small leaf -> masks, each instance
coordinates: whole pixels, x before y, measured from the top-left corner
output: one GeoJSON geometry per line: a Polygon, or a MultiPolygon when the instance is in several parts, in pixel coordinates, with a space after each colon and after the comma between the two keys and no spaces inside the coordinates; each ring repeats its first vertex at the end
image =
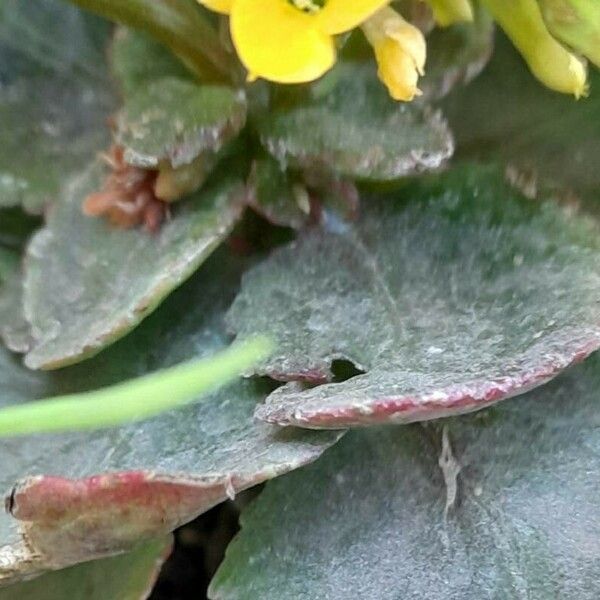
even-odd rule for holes
{"type": "MultiPolygon", "coordinates": [[[[311,101],[302,101],[298,105],[276,110],[261,119],[258,125],[261,140],[270,153],[284,165],[307,170],[320,169],[355,178],[382,180],[394,179],[425,170],[439,168],[453,153],[452,135],[440,115],[414,105],[393,102],[372,71],[358,64],[339,65],[328,77],[334,87],[319,95],[318,88],[311,101]]],[[[327,80],[318,84],[327,87],[327,80]]]]}
{"type": "Polygon", "coordinates": [[[242,337],[262,333],[277,340],[277,351],[258,371],[280,380],[302,380],[321,383],[330,379],[332,361],[346,358],[364,373],[345,381],[304,389],[295,382],[275,390],[256,415],[270,422],[320,428],[387,422],[410,422],[474,410],[541,384],[600,347],[600,239],[597,222],[554,203],[532,203],[510,188],[497,170],[472,165],[429,180],[421,180],[385,197],[362,199],[363,216],[356,223],[331,231],[314,228],[249,272],[227,318],[230,328],[242,337]]]}
{"type": "Polygon", "coordinates": [[[81,204],[86,196],[100,187],[103,171],[99,166],[94,166],[71,183],[65,191],[65,197],[49,215],[46,227],[34,236],[27,251],[24,287],[24,313],[31,326],[34,344],[25,360],[31,368],[55,368],[78,361],[95,354],[134,327],[158,305],[163,298],[190,276],[226,236],[241,214],[240,183],[234,179],[228,179],[209,185],[182,204],[157,235],[153,236],[141,230],[122,231],[112,228],[103,221],[82,215],[81,204]]]}
{"type": "Polygon", "coordinates": [[[294,194],[293,184],[287,172],[283,170],[277,161],[270,157],[262,157],[254,162],[248,183],[249,203],[256,211],[273,224],[300,229],[305,223],[307,219],[307,212],[301,209],[298,199],[294,194]]]}
{"type": "Polygon", "coordinates": [[[107,72],[104,65],[103,47],[108,37],[109,29],[106,24],[58,1],[52,0],[32,0],[24,3],[19,0],[5,0],[0,7],[0,126],[2,132],[2,145],[0,149],[0,208],[22,204],[28,211],[39,213],[45,204],[54,200],[65,178],[80,171],[100,148],[108,144],[109,134],[106,119],[114,104],[107,72]]]}
{"type": "Polygon", "coordinates": [[[476,415],[448,420],[442,424],[379,428],[350,432],[340,443],[315,464],[267,485],[266,490],[242,513],[242,531],[230,546],[208,592],[211,600],[269,600],[374,598],[385,600],[424,598],[439,600],[480,600],[484,598],[545,600],[552,598],[595,600],[600,594],[598,571],[598,541],[600,537],[600,478],[600,442],[598,390],[600,385],[600,362],[597,356],[545,387],[476,415]]]}
{"type": "Polygon", "coordinates": [[[170,76],[150,81],[126,99],[125,105],[117,118],[117,130],[115,136],[118,143],[125,147],[125,159],[130,165],[156,169],[163,160],[175,168],[189,164],[203,152],[215,153],[238,134],[245,124],[246,112],[246,102],[243,92],[224,86],[207,86],[170,76]]]}
{"type": "Polygon", "coordinates": [[[170,536],[166,539],[149,541],[129,553],[86,563],[46,574],[33,580],[14,585],[0,590],[0,600],[64,600],[68,598],[78,599],[84,596],[86,600],[141,600],[148,597],[161,566],[170,551],[172,540],[170,536]]]}
{"type": "MultiPolygon", "coordinates": [[[[270,388],[264,381],[239,381],[205,398],[202,402],[165,413],[144,422],[88,432],[37,435],[3,440],[0,473],[0,489],[7,490],[10,515],[0,516],[0,581],[13,581],[48,568],[57,568],[128,549],[142,539],[166,533],[241,490],[312,461],[340,437],[340,432],[310,432],[289,428],[284,430],[253,421],[253,410],[270,388]]],[[[82,392],[103,387],[219,351],[229,342],[223,331],[223,315],[237,288],[242,265],[222,250],[137,329],[90,361],[52,373],[33,372],[25,369],[4,350],[0,348],[0,406],[21,406],[36,398],[82,392]]]]}
{"type": "Polygon", "coordinates": [[[117,29],[110,50],[110,64],[112,72],[115,77],[124,96],[129,97],[147,85],[153,80],[171,76],[183,80],[195,81],[190,73],[176,57],[163,46],[143,33],[121,27],[117,29]]]}

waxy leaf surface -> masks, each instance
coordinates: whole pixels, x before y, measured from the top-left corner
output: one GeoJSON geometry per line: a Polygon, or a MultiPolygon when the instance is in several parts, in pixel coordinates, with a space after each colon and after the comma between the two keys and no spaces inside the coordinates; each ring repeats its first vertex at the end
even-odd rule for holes
{"type": "Polygon", "coordinates": [[[594,600],[599,596],[600,482],[600,405],[598,398],[600,363],[597,356],[584,365],[577,366],[547,386],[476,415],[446,420],[442,423],[354,430],[315,464],[267,485],[266,489],[242,515],[242,531],[230,546],[225,560],[212,583],[209,597],[213,600],[295,600],[299,598],[410,600],[425,598],[438,600],[527,599],[571,598],[594,600]]]}
{"type": "MultiPolygon", "coordinates": [[[[0,488],[6,490],[9,513],[0,518],[0,582],[8,583],[47,569],[54,569],[128,549],[142,539],[153,538],[175,528],[241,490],[312,461],[339,438],[340,432],[310,432],[290,428],[284,429],[253,421],[254,406],[265,397],[269,387],[261,381],[238,381],[193,405],[166,413],[144,422],[90,432],[30,436],[3,440],[0,488]]],[[[51,373],[33,372],[23,368],[14,357],[0,349],[0,407],[54,395],[97,388],[218,351],[229,342],[224,333],[223,316],[235,293],[242,265],[221,252],[132,333],[88,362],[51,373]]]]}
{"type": "Polygon", "coordinates": [[[147,542],[129,553],[85,563],[57,571],[48,573],[34,579],[5,588],[0,589],[0,600],[59,600],[85,598],[85,600],[105,600],[109,599],[128,600],[145,600],[149,595],[162,564],[170,551],[172,541],[170,536],[166,539],[147,542]]]}
{"type": "Polygon", "coordinates": [[[0,6],[0,127],[2,133],[2,145],[0,149],[0,208],[21,204],[29,211],[39,213],[45,204],[55,200],[64,180],[81,170],[108,142],[110,136],[106,121],[114,105],[104,52],[110,30],[107,24],[57,0],[4,0],[0,6]]]}
{"type": "Polygon", "coordinates": [[[277,108],[259,120],[258,129],[262,142],[269,152],[283,164],[295,168],[329,172],[354,178],[382,180],[394,179],[422,171],[438,168],[453,154],[452,135],[440,115],[414,105],[394,102],[371,70],[358,64],[340,65],[326,78],[313,87],[312,98],[301,98],[297,104],[277,108]]]}
{"type": "Polygon", "coordinates": [[[341,383],[329,383],[306,389],[296,381],[275,390],[256,415],[270,422],[320,428],[378,423],[418,421],[473,410],[539,385],[600,346],[600,240],[597,221],[574,213],[569,205],[528,201],[506,183],[498,170],[471,166],[440,176],[422,179],[380,198],[362,198],[362,214],[355,225],[336,223],[336,230],[310,229],[296,241],[279,250],[245,276],[242,289],[227,317],[230,328],[242,337],[261,332],[277,339],[277,351],[258,371],[283,381],[298,380],[320,384],[331,379],[331,364],[338,359],[351,361],[362,373],[341,383]]]}
{"type": "Polygon", "coordinates": [[[171,217],[154,236],[141,229],[123,231],[110,226],[103,220],[84,216],[81,207],[84,198],[101,187],[103,169],[96,165],[73,181],[64,192],[64,198],[49,214],[46,227],[39,231],[29,244],[25,261],[24,294],[24,316],[31,325],[33,344],[25,360],[31,368],[55,368],[78,361],[94,354],[129,331],[157,306],[163,298],[190,276],[207,257],[225,238],[241,214],[240,183],[234,179],[222,180],[213,185],[209,184],[176,207],[171,217]]]}

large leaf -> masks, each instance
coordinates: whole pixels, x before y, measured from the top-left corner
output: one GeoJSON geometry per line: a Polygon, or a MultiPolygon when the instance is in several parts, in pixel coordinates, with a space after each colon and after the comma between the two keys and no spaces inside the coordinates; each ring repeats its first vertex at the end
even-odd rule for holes
{"type": "Polygon", "coordinates": [[[591,90],[589,97],[578,100],[546,90],[530,73],[521,58],[504,36],[499,36],[493,58],[487,69],[470,85],[450,95],[445,103],[444,111],[448,116],[457,139],[458,155],[487,159],[501,159],[528,173],[535,189],[535,178],[539,175],[555,183],[569,186],[577,192],[592,196],[595,202],[600,181],[599,157],[600,153],[600,74],[596,68],[590,68],[591,90]]]}
{"type": "Polygon", "coordinates": [[[330,231],[315,228],[277,252],[245,277],[243,287],[229,314],[229,326],[243,337],[260,331],[278,340],[278,350],[259,371],[281,380],[297,379],[320,382],[329,379],[331,362],[344,358],[366,373],[345,381],[304,389],[294,382],[276,390],[257,414],[267,421],[313,427],[333,427],[390,421],[407,422],[473,410],[545,382],[574,361],[580,360],[600,346],[600,240],[597,223],[555,203],[531,203],[508,186],[496,170],[470,166],[430,180],[421,180],[385,197],[363,200],[363,215],[356,225],[330,231]]]}
{"type": "MultiPolygon", "coordinates": [[[[309,432],[254,423],[253,410],[269,389],[264,382],[241,381],[194,404],[143,422],[95,432],[32,436],[2,441],[3,460],[0,469],[0,488],[7,490],[9,515],[0,518],[0,581],[12,581],[47,568],[57,568],[126,549],[139,541],[171,530],[237,492],[313,460],[339,437],[339,432],[309,432]]],[[[223,315],[235,292],[241,267],[222,252],[162,305],[142,326],[89,362],[53,373],[35,373],[22,368],[14,358],[0,350],[0,405],[14,404],[45,396],[100,387],[219,350],[228,342],[223,333],[223,315]]]]}
{"type": "Polygon", "coordinates": [[[41,576],[33,580],[0,589],[0,600],[64,600],[68,598],[92,600],[145,600],[149,595],[160,567],[169,552],[172,541],[170,536],[167,540],[162,539],[148,542],[131,552],[126,554],[85,563],[41,576]]]}
{"type": "Polygon", "coordinates": [[[212,600],[282,600],[304,598],[401,600],[424,598],[439,600],[521,599],[544,600],[552,598],[594,600],[600,596],[600,506],[598,502],[600,491],[600,408],[597,391],[600,385],[600,361],[597,357],[541,389],[473,416],[449,420],[442,424],[370,429],[351,432],[316,464],[270,484],[260,497],[242,515],[242,531],[229,548],[225,559],[210,588],[212,600]]]}
{"type": "Polygon", "coordinates": [[[297,104],[275,110],[259,120],[258,129],[263,145],[283,164],[302,169],[323,169],[351,177],[381,180],[393,179],[424,170],[437,168],[449,158],[453,151],[453,140],[445,122],[440,115],[414,105],[394,102],[371,70],[358,64],[341,65],[315,87],[311,100],[304,98],[297,104]]]}
{"type": "Polygon", "coordinates": [[[155,308],[160,301],[191,274],[226,236],[241,214],[240,183],[234,179],[227,179],[208,186],[185,201],[155,236],[139,229],[127,231],[114,229],[102,220],[83,216],[81,205],[86,196],[101,187],[102,168],[94,166],[72,182],[65,192],[64,198],[49,215],[46,227],[36,234],[28,247],[24,285],[24,314],[32,326],[33,346],[25,360],[31,368],[54,368],[81,360],[98,352],[105,346],[126,333],[155,308]]]}
{"type": "Polygon", "coordinates": [[[0,126],[2,132],[2,146],[0,150],[0,208],[21,203],[30,211],[40,212],[44,204],[54,199],[65,177],[81,170],[100,148],[106,145],[109,137],[106,118],[113,106],[103,52],[109,31],[106,24],[56,0],[4,0],[0,6],[0,126]]]}

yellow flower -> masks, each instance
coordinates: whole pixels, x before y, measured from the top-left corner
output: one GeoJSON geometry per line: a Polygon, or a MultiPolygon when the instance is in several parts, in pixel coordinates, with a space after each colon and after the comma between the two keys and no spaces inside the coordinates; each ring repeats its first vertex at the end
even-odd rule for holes
{"type": "Polygon", "coordinates": [[[410,101],[421,93],[417,86],[419,75],[423,75],[426,56],[426,43],[422,32],[402,18],[397,12],[387,6],[377,12],[362,25],[363,32],[374,49],[378,65],[378,73],[379,77],[387,87],[391,96],[397,100],[410,101]]]}
{"type": "Polygon", "coordinates": [[[350,30],[358,26],[390,0],[198,0],[210,9],[230,16],[230,28],[233,41],[240,59],[248,70],[250,79],[261,78],[280,83],[297,83],[311,81],[318,78],[333,66],[336,56],[333,36],[350,30]]]}

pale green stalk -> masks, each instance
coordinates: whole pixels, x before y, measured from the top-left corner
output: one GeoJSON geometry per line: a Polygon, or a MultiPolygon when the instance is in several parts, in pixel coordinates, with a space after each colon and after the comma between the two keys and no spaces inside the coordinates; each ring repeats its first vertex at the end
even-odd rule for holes
{"type": "Polygon", "coordinates": [[[75,394],[6,407],[0,410],[0,437],[49,432],[84,430],[115,426],[125,423],[149,418],[160,413],[189,403],[225,384],[249,369],[268,356],[272,349],[272,343],[267,338],[259,337],[243,343],[235,344],[213,357],[183,364],[93,392],[75,394]]]}

